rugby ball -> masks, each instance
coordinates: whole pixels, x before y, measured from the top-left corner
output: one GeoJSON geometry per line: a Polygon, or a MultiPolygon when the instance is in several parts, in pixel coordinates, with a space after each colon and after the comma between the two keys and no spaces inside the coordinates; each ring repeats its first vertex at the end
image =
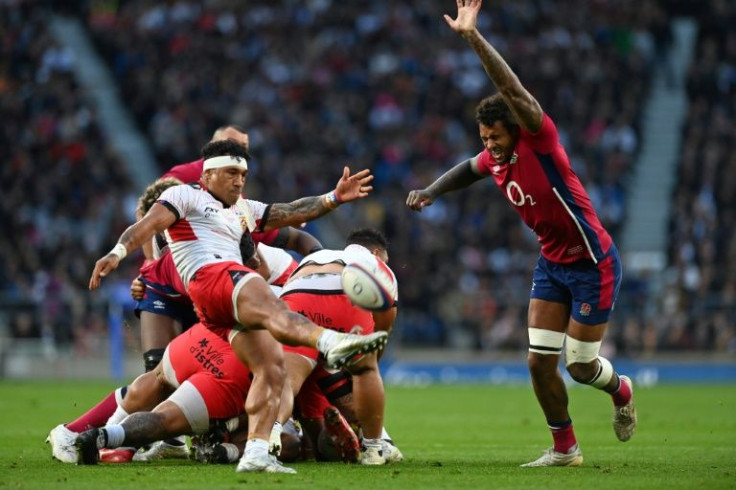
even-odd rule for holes
{"type": "Polygon", "coordinates": [[[342,271],[341,278],[343,290],[353,304],[361,308],[372,311],[384,311],[394,306],[397,298],[397,282],[394,274],[384,262],[371,255],[346,265],[342,271]]]}

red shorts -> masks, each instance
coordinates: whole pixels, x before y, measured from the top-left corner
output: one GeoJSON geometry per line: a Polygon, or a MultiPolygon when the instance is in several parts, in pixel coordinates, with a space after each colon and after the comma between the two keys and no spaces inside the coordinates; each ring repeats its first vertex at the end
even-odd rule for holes
{"type": "MultiPolygon", "coordinates": [[[[298,291],[282,293],[281,299],[285,302],[292,311],[302,314],[318,325],[337,331],[365,335],[373,333],[375,324],[372,315],[369,311],[361,309],[353,305],[345,294],[326,294],[298,291]]],[[[294,352],[316,361],[320,352],[315,348],[302,346],[284,346],[284,352],[294,352]]]]}
{"type": "Polygon", "coordinates": [[[163,255],[158,259],[149,262],[140,268],[140,280],[145,283],[147,287],[159,293],[178,300],[189,301],[189,297],[182,281],[175,267],[171,253],[167,247],[163,255]]]}
{"type": "Polygon", "coordinates": [[[222,328],[232,328],[237,322],[235,304],[238,293],[248,280],[260,276],[251,269],[235,262],[221,262],[207,265],[198,269],[189,283],[189,295],[196,307],[200,319],[207,327],[222,328]]]}
{"type": "Polygon", "coordinates": [[[171,341],[167,348],[169,361],[179,384],[188,381],[195,387],[204,400],[210,418],[228,418],[236,416],[244,410],[245,399],[251,384],[250,371],[236,356],[229,343],[200,323],[198,323],[171,341]]]}

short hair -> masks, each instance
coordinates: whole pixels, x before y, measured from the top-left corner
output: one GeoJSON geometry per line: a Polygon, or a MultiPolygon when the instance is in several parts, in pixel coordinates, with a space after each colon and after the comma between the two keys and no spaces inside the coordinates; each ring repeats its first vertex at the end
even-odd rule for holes
{"type": "Polygon", "coordinates": [[[510,109],[499,92],[493,95],[485,98],[477,105],[475,118],[477,123],[490,127],[494,125],[496,121],[501,121],[509,131],[519,126],[510,109]]]}
{"type": "Polygon", "coordinates": [[[346,240],[346,245],[356,244],[361,245],[367,248],[378,248],[388,252],[388,241],[384,235],[378,230],[371,228],[357,228],[350,232],[346,240]]]}
{"type": "Polygon", "coordinates": [[[231,139],[227,139],[225,140],[213,141],[206,144],[201,150],[201,155],[204,160],[219,156],[233,156],[245,158],[247,160],[251,159],[248,149],[243,145],[235,140],[231,139]]]}
{"type": "Polygon", "coordinates": [[[137,215],[142,217],[146,214],[164,191],[169,188],[174,186],[184,184],[181,180],[172,177],[168,177],[157,181],[147,187],[139,198],[136,211],[137,215]]]}

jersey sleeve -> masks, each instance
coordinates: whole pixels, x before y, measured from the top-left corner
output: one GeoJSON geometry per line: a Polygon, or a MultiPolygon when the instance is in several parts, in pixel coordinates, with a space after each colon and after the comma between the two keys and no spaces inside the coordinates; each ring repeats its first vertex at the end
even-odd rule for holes
{"type": "Polygon", "coordinates": [[[203,171],[203,159],[192,162],[176,165],[164,174],[163,174],[161,178],[176,178],[184,183],[195,182],[199,182],[203,171]]]}
{"type": "Polygon", "coordinates": [[[559,143],[559,137],[557,129],[551,118],[545,113],[543,116],[542,126],[538,132],[532,133],[524,129],[521,130],[521,136],[529,145],[532,149],[541,153],[552,153],[559,143]]]}
{"type": "Polygon", "coordinates": [[[496,164],[491,157],[489,152],[485,149],[476,156],[477,160],[477,164],[478,170],[481,175],[490,175],[492,172],[492,166],[496,164]]]}
{"type": "Polygon", "coordinates": [[[167,189],[159,196],[158,203],[163,205],[175,214],[177,219],[180,219],[188,215],[195,200],[194,194],[196,191],[188,185],[177,185],[167,189]]]}

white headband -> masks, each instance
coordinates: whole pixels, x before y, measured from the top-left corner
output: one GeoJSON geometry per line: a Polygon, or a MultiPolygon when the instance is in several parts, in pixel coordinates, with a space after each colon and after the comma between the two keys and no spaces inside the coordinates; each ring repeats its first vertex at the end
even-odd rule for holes
{"type": "Polygon", "coordinates": [[[243,157],[224,155],[226,156],[220,156],[214,157],[204,160],[203,171],[211,169],[221,168],[230,166],[234,166],[239,167],[246,170],[248,169],[247,160],[243,157]]]}

